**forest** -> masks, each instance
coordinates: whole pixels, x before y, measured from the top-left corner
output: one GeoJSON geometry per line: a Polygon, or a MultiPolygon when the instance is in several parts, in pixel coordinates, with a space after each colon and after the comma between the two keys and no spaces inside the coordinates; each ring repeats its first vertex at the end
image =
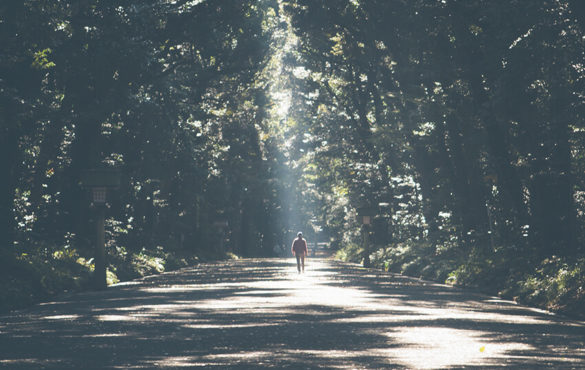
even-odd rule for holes
{"type": "Polygon", "coordinates": [[[108,190],[104,226],[108,284],[211,260],[246,257],[270,257],[287,253],[295,233],[302,229],[309,242],[328,243],[340,259],[384,270],[475,289],[555,311],[582,315],[585,297],[585,5],[576,0],[11,0],[0,2],[0,192],[0,311],[23,306],[65,291],[87,290],[94,268],[96,206],[81,180],[88,169],[110,170],[120,176],[118,188],[108,190]]]}

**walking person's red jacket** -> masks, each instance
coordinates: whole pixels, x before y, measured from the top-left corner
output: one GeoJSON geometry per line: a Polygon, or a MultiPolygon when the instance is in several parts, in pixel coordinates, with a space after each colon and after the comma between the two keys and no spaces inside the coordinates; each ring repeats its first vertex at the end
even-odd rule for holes
{"type": "Polygon", "coordinates": [[[300,236],[294,240],[291,248],[291,252],[295,255],[307,255],[308,253],[308,249],[306,240],[301,237],[303,236],[300,236]]]}

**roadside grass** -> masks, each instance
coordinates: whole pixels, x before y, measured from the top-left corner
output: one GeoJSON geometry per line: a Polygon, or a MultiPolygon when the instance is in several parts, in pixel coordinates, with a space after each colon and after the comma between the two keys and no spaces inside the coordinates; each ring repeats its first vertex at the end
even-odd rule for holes
{"type": "MultiPolygon", "coordinates": [[[[94,268],[93,258],[71,247],[64,247],[44,246],[35,249],[35,253],[22,253],[16,256],[5,252],[0,256],[0,313],[28,306],[64,292],[91,290],[91,279],[94,268]]],[[[196,256],[192,251],[180,250],[167,250],[160,245],[153,250],[144,248],[138,252],[132,252],[123,247],[107,247],[107,259],[108,263],[106,276],[108,285],[130,280],[194,265],[204,261],[237,258],[235,255],[220,255],[208,253],[200,253],[196,256]]]]}
{"type": "Polygon", "coordinates": [[[518,301],[527,304],[544,308],[556,312],[560,312],[581,318],[585,318],[585,258],[574,260],[557,257],[552,257],[544,260],[533,272],[524,274],[521,278],[514,281],[510,281],[508,287],[502,290],[502,295],[513,298],[518,301]]]}
{"type": "MultiPolygon", "coordinates": [[[[583,319],[585,315],[585,258],[575,259],[553,257],[546,259],[535,266],[519,266],[507,260],[505,256],[466,255],[464,259],[453,250],[445,252],[429,244],[423,243],[399,243],[378,249],[370,255],[371,267],[408,276],[459,286],[472,288],[488,294],[492,294],[524,304],[583,319]]],[[[346,262],[363,263],[364,251],[359,245],[349,244],[336,251],[335,258],[346,262]]]]}

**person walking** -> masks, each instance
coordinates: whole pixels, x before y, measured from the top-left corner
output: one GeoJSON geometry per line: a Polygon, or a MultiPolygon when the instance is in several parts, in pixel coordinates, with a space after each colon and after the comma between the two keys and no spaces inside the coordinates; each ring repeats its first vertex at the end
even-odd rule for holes
{"type": "Polygon", "coordinates": [[[308,255],[308,249],[306,240],[303,237],[302,232],[298,232],[297,237],[292,244],[291,250],[292,254],[296,257],[297,263],[297,267],[298,273],[304,272],[304,268],[305,256],[308,255]]]}

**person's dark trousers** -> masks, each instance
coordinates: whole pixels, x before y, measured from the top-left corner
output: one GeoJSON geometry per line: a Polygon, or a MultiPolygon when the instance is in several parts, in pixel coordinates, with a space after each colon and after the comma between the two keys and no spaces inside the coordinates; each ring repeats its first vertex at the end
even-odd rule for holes
{"type": "Polygon", "coordinates": [[[304,264],[305,256],[304,254],[298,255],[300,254],[296,254],[297,265],[297,269],[299,273],[301,272],[301,268],[302,268],[302,272],[304,272],[304,264]]]}

